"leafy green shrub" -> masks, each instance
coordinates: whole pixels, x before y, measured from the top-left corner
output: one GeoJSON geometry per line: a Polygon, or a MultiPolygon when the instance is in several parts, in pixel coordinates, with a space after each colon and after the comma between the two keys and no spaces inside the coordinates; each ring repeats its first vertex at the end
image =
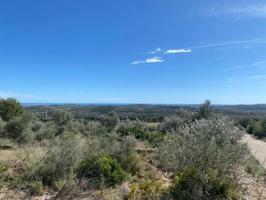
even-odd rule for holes
{"type": "Polygon", "coordinates": [[[188,167],[193,167],[208,171],[209,169],[220,170],[224,174],[229,174],[235,169],[231,167],[242,163],[247,153],[247,147],[241,141],[242,132],[236,128],[230,120],[226,118],[213,118],[215,119],[205,120],[205,119],[191,123],[176,131],[169,133],[159,147],[158,152],[158,156],[163,166],[169,170],[180,171],[188,167]]]}
{"type": "Polygon", "coordinates": [[[47,152],[45,156],[37,166],[34,176],[41,180],[44,185],[52,186],[56,186],[56,182],[60,180],[68,180],[72,175],[78,164],[82,158],[83,147],[83,142],[82,138],[78,135],[73,134],[69,133],[56,138],[50,145],[47,152]]]}
{"type": "Polygon", "coordinates": [[[4,121],[8,121],[15,117],[17,117],[21,115],[24,111],[21,105],[16,99],[12,98],[9,98],[5,99],[0,99],[0,116],[4,121]]]}
{"type": "Polygon", "coordinates": [[[111,131],[115,129],[118,124],[120,120],[118,115],[114,112],[112,112],[108,113],[109,114],[103,116],[101,119],[101,120],[103,124],[107,129],[109,131],[111,131]]]}
{"type": "Polygon", "coordinates": [[[265,174],[266,172],[266,171],[254,157],[255,156],[250,155],[246,160],[245,165],[245,171],[249,173],[250,174],[251,174],[256,177],[258,177],[265,174]]]}
{"type": "Polygon", "coordinates": [[[32,138],[32,131],[30,125],[30,116],[26,114],[25,114],[20,117],[18,117],[14,118],[7,122],[6,126],[5,127],[5,134],[7,137],[12,139],[20,143],[22,143],[29,142],[32,138]]]}
{"type": "Polygon", "coordinates": [[[3,136],[4,135],[5,127],[5,123],[0,116],[0,136],[3,136]]]}
{"type": "Polygon", "coordinates": [[[7,168],[6,164],[1,161],[0,162],[0,174],[7,170],[7,168]]]}
{"type": "Polygon", "coordinates": [[[81,178],[86,178],[92,180],[94,184],[98,186],[98,187],[113,186],[117,184],[121,183],[128,178],[128,174],[123,170],[121,166],[116,159],[114,159],[110,156],[100,156],[102,157],[90,159],[92,158],[83,160],[80,165],[78,169],[78,176],[81,178]]]}
{"type": "Polygon", "coordinates": [[[132,200],[140,199],[143,200],[150,200],[150,199],[154,200],[158,200],[163,199],[164,196],[166,191],[165,190],[162,185],[162,182],[154,180],[149,179],[145,179],[143,180],[139,180],[135,183],[131,184],[130,187],[131,190],[129,194],[127,199],[132,200]]]}
{"type": "MultiPolygon", "coordinates": [[[[108,153],[118,160],[122,167],[124,169],[128,172],[134,175],[139,169],[142,163],[141,158],[137,153],[135,149],[137,141],[133,136],[126,136],[128,137],[123,137],[120,142],[118,142],[116,147],[110,150],[108,150],[107,148],[106,153],[108,153]]],[[[114,144],[114,142],[111,143],[114,144]]]]}
{"type": "Polygon", "coordinates": [[[0,162],[0,190],[3,185],[4,175],[4,173],[7,169],[6,164],[1,161],[0,162]]]}
{"type": "Polygon", "coordinates": [[[116,131],[120,136],[133,136],[137,139],[151,143],[152,145],[156,145],[157,144],[163,140],[164,136],[160,131],[154,131],[156,130],[150,131],[148,126],[143,122],[139,120],[134,121],[126,120],[124,121],[119,123],[119,124],[116,131]]]}
{"type": "Polygon", "coordinates": [[[29,191],[31,195],[41,196],[44,192],[44,190],[42,182],[38,181],[33,181],[35,182],[31,182],[28,187],[29,191]]]}
{"type": "Polygon", "coordinates": [[[164,138],[165,134],[161,133],[163,132],[157,131],[146,131],[144,135],[143,136],[142,140],[144,141],[148,141],[152,146],[156,146],[162,142],[164,138]]]}
{"type": "Polygon", "coordinates": [[[203,119],[187,125],[177,131],[169,133],[159,148],[159,158],[163,167],[176,173],[179,174],[176,181],[172,194],[175,199],[221,199],[226,196],[234,195],[234,190],[238,180],[235,175],[238,169],[243,163],[247,154],[247,150],[246,145],[241,142],[242,132],[235,127],[233,122],[229,121],[227,118],[215,118],[207,120],[203,119]]]}
{"type": "Polygon", "coordinates": [[[42,141],[40,140],[47,139],[53,139],[55,136],[57,132],[56,125],[56,124],[52,122],[48,122],[43,124],[42,124],[38,131],[37,131],[35,136],[37,140],[42,141]]]}
{"type": "Polygon", "coordinates": [[[165,117],[163,121],[163,123],[162,121],[159,125],[159,129],[161,132],[166,133],[171,131],[176,130],[182,126],[185,122],[184,119],[179,116],[175,115],[171,115],[173,116],[165,117]]]}
{"type": "Polygon", "coordinates": [[[83,135],[88,136],[100,136],[104,135],[107,131],[106,129],[101,123],[93,121],[90,121],[86,123],[85,126],[84,130],[82,132],[83,135]]]}
{"type": "Polygon", "coordinates": [[[233,199],[237,197],[236,186],[230,179],[224,179],[224,177],[218,177],[216,172],[211,171],[203,175],[198,169],[193,168],[189,168],[180,173],[175,177],[173,186],[171,187],[170,192],[171,197],[175,200],[182,200],[213,199],[233,199]]]}
{"type": "Polygon", "coordinates": [[[177,130],[182,126],[187,123],[189,123],[193,121],[196,117],[196,114],[193,112],[186,110],[185,110],[181,108],[176,111],[176,114],[164,118],[164,120],[159,124],[159,128],[160,132],[165,133],[172,132],[170,131],[177,130]]]}
{"type": "Polygon", "coordinates": [[[197,119],[207,119],[211,118],[213,114],[211,106],[211,102],[208,100],[207,100],[201,105],[200,106],[197,111],[196,116],[197,119]]]}
{"type": "Polygon", "coordinates": [[[119,123],[117,128],[116,131],[120,136],[127,136],[132,135],[136,137],[138,139],[140,139],[146,130],[148,128],[145,125],[145,123],[139,120],[132,121],[128,120],[126,120],[119,123]]]}

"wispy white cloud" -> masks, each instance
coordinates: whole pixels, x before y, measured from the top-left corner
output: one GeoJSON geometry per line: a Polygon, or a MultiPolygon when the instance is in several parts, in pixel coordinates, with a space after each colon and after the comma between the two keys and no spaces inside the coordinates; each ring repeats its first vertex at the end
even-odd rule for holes
{"type": "Polygon", "coordinates": [[[160,57],[151,57],[153,58],[147,58],[146,60],[142,60],[134,61],[130,64],[136,65],[138,64],[149,63],[160,63],[165,61],[160,57]]]}
{"type": "Polygon", "coordinates": [[[265,79],[266,81],[266,75],[264,74],[262,75],[257,75],[249,76],[248,79],[254,80],[258,80],[265,79]]]}
{"type": "Polygon", "coordinates": [[[226,68],[224,70],[225,72],[237,70],[245,68],[245,66],[241,65],[237,65],[232,67],[226,68]]]}
{"type": "Polygon", "coordinates": [[[264,67],[266,66],[266,60],[260,60],[262,61],[257,61],[252,64],[253,66],[264,67]]]}
{"type": "Polygon", "coordinates": [[[252,63],[245,65],[238,65],[227,68],[224,69],[225,72],[240,70],[246,68],[244,69],[249,68],[265,68],[266,66],[266,60],[259,60],[261,61],[256,61],[252,63]]]}
{"type": "Polygon", "coordinates": [[[215,43],[200,45],[188,47],[190,49],[209,48],[215,47],[230,46],[242,44],[246,44],[259,43],[266,43],[266,40],[264,39],[252,39],[250,40],[243,40],[233,41],[225,42],[215,43]]]}
{"type": "Polygon", "coordinates": [[[170,49],[168,50],[167,50],[163,53],[166,54],[177,54],[186,53],[190,53],[193,51],[190,49],[170,49]]]}
{"type": "Polygon", "coordinates": [[[207,16],[216,17],[231,18],[235,19],[250,18],[266,18],[266,4],[254,4],[256,3],[250,4],[240,4],[240,3],[236,5],[226,5],[216,6],[209,9],[208,8],[207,15],[207,16]]]}
{"type": "Polygon", "coordinates": [[[162,49],[159,47],[154,50],[146,53],[150,54],[154,54],[162,52],[162,49]]]}
{"type": "MultiPolygon", "coordinates": [[[[212,43],[199,45],[191,46],[183,48],[178,48],[165,50],[165,51],[160,48],[158,48],[152,51],[146,53],[151,54],[158,54],[162,55],[167,54],[176,54],[193,53],[191,52],[195,49],[213,48],[220,47],[233,46],[242,45],[242,47],[246,49],[250,48],[250,45],[259,44],[266,44],[266,39],[260,39],[241,40],[225,42],[212,43]]],[[[164,62],[164,61],[161,57],[155,56],[156,57],[148,58],[145,60],[139,60],[131,62],[133,65],[145,63],[153,63],[164,62]]],[[[225,69],[225,71],[230,71],[230,69],[225,69]]]]}
{"type": "Polygon", "coordinates": [[[266,80],[266,74],[259,74],[255,75],[246,76],[238,77],[233,77],[235,78],[230,77],[225,80],[230,83],[235,82],[241,82],[245,81],[243,82],[250,81],[262,81],[266,80]]]}

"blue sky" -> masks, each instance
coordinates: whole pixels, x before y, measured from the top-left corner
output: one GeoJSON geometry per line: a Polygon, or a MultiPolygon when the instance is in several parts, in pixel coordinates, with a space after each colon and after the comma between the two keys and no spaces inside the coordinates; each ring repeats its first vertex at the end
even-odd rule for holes
{"type": "Polygon", "coordinates": [[[221,0],[217,1],[209,0],[189,0],[183,1],[173,0],[46,0],[10,0],[0,2],[0,97],[12,96],[23,102],[109,103],[199,103],[209,98],[214,104],[241,104],[266,103],[266,1],[248,0],[221,0]]]}

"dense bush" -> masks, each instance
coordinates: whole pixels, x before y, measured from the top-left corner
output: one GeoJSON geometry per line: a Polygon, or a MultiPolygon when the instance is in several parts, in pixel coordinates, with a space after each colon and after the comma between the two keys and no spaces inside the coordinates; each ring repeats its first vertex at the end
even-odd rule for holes
{"type": "Polygon", "coordinates": [[[164,133],[170,132],[171,131],[176,130],[182,126],[185,122],[184,119],[176,115],[171,115],[173,116],[165,117],[162,123],[160,123],[159,128],[160,131],[164,133]]]}
{"type": "Polygon", "coordinates": [[[211,107],[211,102],[208,100],[206,100],[198,109],[196,113],[196,118],[199,119],[207,119],[212,117],[213,113],[213,111],[211,107]]]}
{"type": "Polygon", "coordinates": [[[5,122],[3,121],[1,117],[0,118],[0,136],[3,136],[5,129],[5,122]]]}
{"type": "Polygon", "coordinates": [[[166,168],[174,170],[181,170],[189,166],[205,169],[211,168],[232,171],[231,167],[235,164],[238,164],[243,158],[245,154],[246,146],[240,142],[242,132],[235,128],[233,123],[226,118],[216,118],[209,120],[204,120],[196,121],[181,128],[177,131],[172,132],[168,134],[160,146],[159,151],[159,157],[166,168]]]}
{"type": "Polygon", "coordinates": [[[167,198],[163,198],[166,197],[166,192],[165,188],[163,188],[162,182],[158,180],[155,180],[145,179],[143,180],[137,180],[139,181],[130,185],[131,192],[129,194],[127,199],[132,200],[140,199],[143,200],[154,200],[169,199],[167,198]]]}
{"type": "Polygon", "coordinates": [[[189,168],[180,173],[175,177],[173,185],[170,190],[171,197],[175,200],[183,200],[214,199],[231,199],[237,197],[236,189],[236,185],[229,179],[217,176],[218,175],[215,171],[210,171],[206,174],[202,174],[198,169],[193,168],[189,168]]]}
{"type": "Polygon", "coordinates": [[[115,134],[109,134],[104,137],[100,137],[95,139],[91,141],[89,141],[89,147],[87,147],[86,152],[88,152],[86,156],[89,157],[98,157],[102,155],[109,155],[118,160],[123,169],[127,171],[128,173],[135,174],[139,169],[141,165],[141,159],[135,149],[137,142],[137,141],[134,137],[130,136],[120,138],[115,134]]]}
{"type": "Polygon", "coordinates": [[[260,177],[262,175],[266,174],[266,171],[260,164],[253,155],[251,155],[246,159],[245,166],[245,171],[249,173],[250,174],[251,174],[256,177],[260,177]]]}
{"type": "Polygon", "coordinates": [[[17,103],[17,100],[12,98],[8,98],[6,99],[0,99],[0,116],[4,121],[8,121],[15,117],[16,117],[20,116],[23,112],[24,111],[22,107],[18,101],[17,103]]]}
{"type": "Polygon", "coordinates": [[[266,119],[262,118],[263,119],[249,118],[243,118],[239,120],[238,123],[239,124],[248,132],[246,133],[252,134],[257,137],[260,138],[265,138],[266,136],[266,119]]]}
{"type": "Polygon", "coordinates": [[[106,115],[102,116],[101,120],[103,124],[107,129],[109,131],[111,131],[115,129],[120,120],[118,115],[115,112],[111,112],[106,115]]]}
{"type": "Polygon", "coordinates": [[[34,173],[34,177],[38,180],[40,179],[44,185],[55,186],[57,181],[63,180],[70,181],[67,179],[71,178],[71,177],[78,164],[82,158],[82,154],[84,145],[81,137],[77,135],[69,133],[56,138],[50,145],[46,154],[44,158],[37,164],[37,168],[34,173]]]}
{"type": "Polygon", "coordinates": [[[103,136],[107,131],[106,129],[103,125],[102,126],[100,122],[93,121],[89,121],[84,125],[84,129],[82,130],[82,134],[86,136],[103,136]]]}
{"type": "Polygon", "coordinates": [[[36,181],[31,182],[28,186],[29,192],[31,195],[40,196],[43,194],[44,190],[42,182],[36,181]]]}
{"type": "Polygon", "coordinates": [[[78,176],[81,178],[86,178],[90,180],[93,184],[99,187],[113,186],[117,184],[121,183],[128,178],[128,174],[124,171],[118,161],[110,156],[102,156],[98,158],[91,158],[83,160],[80,165],[78,169],[78,176]]]}
{"type": "Polygon", "coordinates": [[[136,145],[137,142],[135,138],[131,136],[123,137],[116,149],[113,149],[112,154],[116,159],[118,159],[123,168],[124,169],[128,172],[134,175],[136,173],[137,173],[142,163],[141,162],[141,158],[137,153],[135,149],[136,145]]]}
{"type": "MultiPolygon", "coordinates": [[[[218,187],[216,184],[220,182],[233,183],[237,182],[235,175],[236,171],[245,158],[246,152],[246,146],[241,141],[241,133],[238,129],[234,127],[234,124],[225,118],[218,119],[214,118],[215,119],[196,121],[178,130],[168,134],[159,148],[159,158],[162,164],[166,169],[171,170],[177,173],[184,172],[188,169],[196,170],[196,175],[199,180],[196,181],[195,186],[193,189],[198,191],[194,193],[202,194],[206,188],[218,187]],[[214,172],[214,179],[209,180],[209,174],[214,172]]],[[[193,177],[187,177],[193,179],[194,174],[189,174],[193,177]]],[[[179,189],[184,187],[178,187],[179,189]]],[[[188,180],[189,182],[193,180],[188,180]]],[[[186,193],[186,188],[184,192],[186,193]]]]}
{"type": "Polygon", "coordinates": [[[55,138],[57,131],[57,127],[55,123],[53,122],[45,122],[47,123],[38,124],[41,126],[37,129],[39,130],[35,132],[35,136],[38,141],[40,141],[44,139],[51,139],[55,138]]]}
{"type": "Polygon", "coordinates": [[[118,124],[118,126],[116,132],[121,136],[132,136],[139,140],[146,141],[153,145],[156,145],[163,140],[164,136],[161,132],[153,128],[150,128],[145,124],[146,123],[139,120],[131,121],[127,119],[128,120],[122,121],[118,124]],[[149,129],[154,129],[152,130],[149,129]]]}
{"type": "Polygon", "coordinates": [[[144,135],[147,128],[145,125],[145,123],[139,120],[132,121],[128,119],[124,121],[121,121],[118,125],[116,132],[120,135],[123,136],[127,136],[132,135],[136,137],[138,139],[142,137],[142,135],[144,135]]]}
{"type": "Polygon", "coordinates": [[[17,117],[12,119],[6,123],[5,130],[5,136],[16,141],[20,143],[29,142],[32,138],[33,137],[31,127],[31,122],[30,115],[28,114],[24,114],[20,117],[17,117]]]}

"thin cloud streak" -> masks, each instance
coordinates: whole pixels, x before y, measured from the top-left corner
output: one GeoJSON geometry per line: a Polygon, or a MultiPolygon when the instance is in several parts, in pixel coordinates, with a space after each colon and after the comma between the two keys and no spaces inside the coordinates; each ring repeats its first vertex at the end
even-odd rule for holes
{"type": "Polygon", "coordinates": [[[227,68],[224,69],[225,72],[232,71],[240,70],[241,69],[253,67],[254,69],[254,67],[259,68],[265,68],[266,66],[266,60],[259,60],[261,61],[256,61],[248,65],[239,65],[227,68]]]}
{"type": "Polygon", "coordinates": [[[238,66],[234,66],[229,68],[224,69],[225,72],[239,70],[245,68],[245,66],[240,65],[236,65],[238,66]]]}
{"type": "Polygon", "coordinates": [[[146,53],[150,54],[154,54],[162,52],[162,49],[159,47],[154,50],[146,53]]]}
{"type": "Polygon", "coordinates": [[[248,78],[253,80],[257,80],[266,79],[266,75],[252,75],[254,76],[249,76],[248,78]]]}
{"type": "Polygon", "coordinates": [[[200,45],[188,47],[189,49],[193,49],[208,48],[216,47],[229,46],[241,44],[245,44],[258,43],[266,43],[266,40],[262,39],[254,39],[250,40],[246,40],[234,41],[229,42],[217,43],[208,44],[204,45],[200,45]]]}
{"type": "Polygon", "coordinates": [[[266,18],[266,4],[250,4],[244,5],[238,4],[240,5],[235,5],[219,6],[213,7],[207,10],[208,11],[204,14],[208,16],[207,17],[226,18],[240,19],[245,18],[266,18]]]}
{"type": "MultiPolygon", "coordinates": [[[[207,44],[192,46],[184,48],[169,49],[165,51],[164,51],[160,48],[158,48],[152,51],[146,53],[151,54],[164,54],[162,55],[169,54],[175,54],[192,53],[193,49],[198,49],[211,48],[222,47],[238,45],[245,44],[245,45],[256,44],[266,44],[266,39],[259,38],[259,39],[242,40],[225,42],[215,43],[207,44]]],[[[155,56],[156,57],[148,58],[145,60],[139,60],[131,62],[132,65],[147,63],[155,63],[164,62],[164,61],[161,57],[155,56]]],[[[230,71],[230,69],[225,69],[225,71],[230,71]]],[[[247,46],[243,47],[246,48],[247,46]]]]}
{"type": "Polygon", "coordinates": [[[147,63],[160,63],[165,61],[160,57],[151,57],[153,58],[148,58],[145,60],[140,60],[131,62],[132,65],[142,64],[147,63]]]}
{"type": "Polygon", "coordinates": [[[193,51],[190,49],[170,49],[166,51],[165,50],[164,54],[177,54],[186,53],[190,53],[193,51]]]}

